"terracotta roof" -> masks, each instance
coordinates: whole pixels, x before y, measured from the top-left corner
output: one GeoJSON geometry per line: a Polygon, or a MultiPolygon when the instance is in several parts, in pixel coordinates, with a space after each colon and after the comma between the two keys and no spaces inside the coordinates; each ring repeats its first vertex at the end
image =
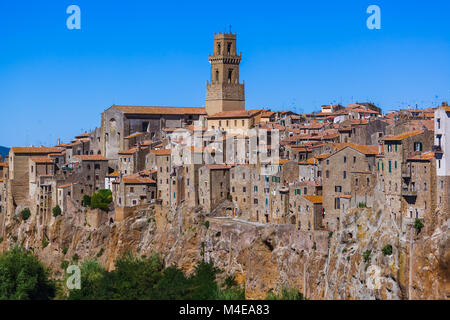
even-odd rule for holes
{"type": "Polygon", "coordinates": [[[87,138],[91,137],[90,136],[90,133],[86,132],[85,133],[75,136],[76,139],[87,138]]]}
{"type": "Polygon", "coordinates": [[[141,135],[145,133],[143,132],[137,132],[135,133],[130,135],[124,138],[126,139],[130,139],[141,135]]]}
{"type": "Polygon", "coordinates": [[[180,115],[185,114],[206,115],[206,111],[205,108],[187,107],[171,107],[149,106],[125,106],[113,105],[113,107],[117,109],[125,114],[153,114],[157,115],[164,114],[180,115]]]}
{"type": "Polygon", "coordinates": [[[171,155],[171,150],[169,149],[162,149],[156,150],[152,149],[151,151],[156,155],[171,155]]]}
{"type": "Polygon", "coordinates": [[[200,126],[189,125],[185,127],[187,130],[194,131],[206,131],[207,129],[207,128],[200,126]]]}
{"type": "Polygon", "coordinates": [[[269,111],[264,111],[261,116],[264,117],[270,117],[275,114],[275,112],[269,111]]]}
{"type": "MultiPolygon", "coordinates": [[[[347,147],[350,147],[366,155],[375,155],[379,154],[379,150],[380,146],[378,145],[360,145],[352,143],[336,143],[335,145],[338,150],[339,151],[347,147]]],[[[384,146],[381,146],[381,153],[384,152],[384,146]]]]}
{"type": "Polygon", "coordinates": [[[306,195],[302,196],[309,201],[316,204],[317,203],[322,203],[323,201],[323,196],[306,195]]]}
{"type": "Polygon", "coordinates": [[[46,163],[49,164],[53,164],[53,159],[46,157],[31,157],[30,160],[36,163],[42,164],[46,163]]]}
{"type": "Polygon", "coordinates": [[[388,136],[387,136],[382,140],[389,141],[400,141],[407,138],[420,134],[424,133],[423,132],[422,130],[414,130],[416,131],[411,131],[402,133],[398,135],[388,136]]]}
{"type": "Polygon", "coordinates": [[[353,197],[350,195],[340,195],[339,197],[341,198],[350,199],[353,197]]]}
{"type": "Polygon", "coordinates": [[[427,152],[420,155],[417,155],[408,157],[408,160],[413,161],[421,161],[433,159],[435,157],[435,153],[433,152],[427,152]]]}
{"type": "Polygon", "coordinates": [[[61,149],[56,147],[13,147],[11,149],[14,154],[44,154],[57,153],[61,152],[61,149]]]}
{"type": "Polygon", "coordinates": [[[74,157],[78,158],[83,161],[107,161],[109,160],[105,157],[101,155],[77,155],[74,157]]]}
{"type": "Polygon", "coordinates": [[[0,162],[0,167],[9,167],[8,163],[6,162],[0,162]]]}
{"type": "Polygon", "coordinates": [[[254,116],[263,111],[261,110],[238,110],[234,111],[223,111],[207,117],[209,119],[213,119],[232,118],[249,118],[254,116]]]}
{"type": "Polygon", "coordinates": [[[136,147],[132,147],[134,148],[131,148],[127,150],[122,151],[117,154],[122,155],[130,155],[134,154],[139,151],[141,150],[145,150],[149,148],[145,147],[140,147],[142,148],[136,147]]]}
{"type": "Polygon", "coordinates": [[[230,165],[220,164],[212,164],[210,165],[206,165],[207,168],[211,170],[230,169],[231,167],[230,165]]]}
{"type": "Polygon", "coordinates": [[[156,181],[152,179],[144,177],[123,177],[123,182],[126,184],[152,184],[156,183],[156,181]]]}
{"type": "Polygon", "coordinates": [[[444,106],[442,107],[446,112],[450,112],[450,106],[444,106]]]}
{"type": "Polygon", "coordinates": [[[70,187],[74,184],[72,183],[68,184],[67,184],[56,187],[59,188],[64,188],[62,189],[69,187],[70,187]]]}
{"type": "Polygon", "coordinates": [[[112,173],[107,175],[107,177],[119,177],[120,175],[121,174],[117,171],[116,171],[112,172],[112,173]]]}

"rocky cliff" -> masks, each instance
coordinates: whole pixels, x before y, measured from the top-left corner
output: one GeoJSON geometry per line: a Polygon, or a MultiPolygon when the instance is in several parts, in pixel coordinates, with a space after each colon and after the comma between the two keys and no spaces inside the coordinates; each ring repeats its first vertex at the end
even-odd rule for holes
{"type": "Polygon", "coordinates": [[[401,232],[392,218],[380,210],[376,211],[369,208],[351,209],[342,217],[340,231],[333,233],[325,231],[306,232],[297,230],[293,225],[264,225],[223,217],[206,217],[201,212],[181,206],[177,211],[170,211],[157,205],[139,208],[122,222],[113,222],[113,215],[108,216],[98,211],[83,211],[72,204],[64,215],[45,219],[49,223],[40,223],[39,217],[33,216],[26,221],[21,221],[17,210],[16,214],[3,219],[3,240],[0,244],[0,250],[5,250],[14,243],[18,243],[32,250],[53,272],[56,277],[62,277],[61,261],[96,259],[110,269],[114,268],[114,260],[128,250],[140,256],[147,256],[154,252],[159,252],[168,266],[174,264],[189,273],[200,258],[211,259],[228,274],[234,274],[238,282],[245,286],[247,297],[251,299],[264,298],[269,290],[280,290],[283,286],[296,287],[310,299],[444,299],[448,298],[449,260],[448,213],[425,221],[425,227],[418,235],[411,226],[408,232],[401,232]]]}

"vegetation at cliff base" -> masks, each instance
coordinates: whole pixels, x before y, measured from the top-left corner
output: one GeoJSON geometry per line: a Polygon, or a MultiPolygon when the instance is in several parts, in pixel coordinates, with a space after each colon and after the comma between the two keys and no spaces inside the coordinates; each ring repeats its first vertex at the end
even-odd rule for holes
{"type": "Polygon", "coordinates": [[[181,270],[174,266],[164,267],[162,260],[155,254],[148,258],[139,258],[128,254],[116,261],[115,270],[108,272],[97,262],[92,260],[85,261],[81,266],[81,290],[70,290],[68,298],[72,300],[107,300],[111,299],[120,300],[179,300],[183,299],[190,300],[235,299],[245,299],[245,292],[238,285],[228,280],[223,285],[219,285],[216,278],[221,271],[214,267],[213,262],[200,261],[190,276],[185,275],[181,270]]]}
{"type": "Polygon", "coordinates": [[[0,300],[46,300],[54,298],[56,290],[55,283],[49,277],[49,273],[34,255],[17,246],[15,246],[7,252],[0,254],[0,300]]]}
{"type": "Polygon", "coordinates": [[[299,289],[293,288],[288,288],[283,286],[282,290],[281,290],[280,294],[277,294],[272,291],[274,290],[271,290],[268,294],[266,298],[266,300],[305,300],[305,299],[302,293],[297,290],[299,289]]]}
{"type": "Polygon", "coordinates": [[[95,193],[94,193],[90,199],[90,205],[91,209],[95,209],[98,208],[104,211],[108,211],[108,206],[112,201],[112,194],[111,190],[106,189],[102,189],[95,193]]]}

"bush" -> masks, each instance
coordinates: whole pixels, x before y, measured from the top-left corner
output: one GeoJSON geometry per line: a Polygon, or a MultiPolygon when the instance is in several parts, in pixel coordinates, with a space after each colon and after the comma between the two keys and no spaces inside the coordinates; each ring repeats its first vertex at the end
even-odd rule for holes
{"type": "Polygon", "coordinates": [[[62,253],[65,255],[67,253],[68,249],[69,248],[65,247],[63,248],[62,249],[62,253]]]}
{"type": "Polygon", "coordinates": [[[392,255],[392,245],[387,245],[383,247],[382,250],[383,254],[386,255],[392,255]]]}
{"type": "Polygon", "coordinates": [[[49,277],[48,272],[35,256],[22,248],[15,246],[10,251],[0,254],[0,300],[48,300],[54,298],[56,291],[56,285],[49,277]]]}
{"type": "Polygon", "coordinates": [[[76,263],[79,261],[79,256],[76,252],[72,257],[72,261],[76,263]]]}
{"type": "Polygon", "coordinates": [[[96,255],[98,258],[102,256],[104,252],[104,248],[101,248],[97,255],[96,255]]]}
{"type": "Polygon", "coordinates": [[[112,201],[112,193],[110,190],[106,189],[102,189],[92,195],[91,199],[90,204],[91,209],[95,209],[98,208],[104,211],[108,211],[108,206],[112,201]]]}
{"type": "Polygon", "coordinates": [[[363,253],[363,258],[365,263],[366,261],[366,263],[370,261],[371,250],[367,250],[363,253]]]}
{"type": "Polygon", "coordinates": [[[288,288],[283,286],[281,293],[281,294],[278,295],[273,292],[273,290],[269,291],[268,295],[266,296],[266,300],[305,300],[303,294],[295,288],[288,288]]]}
{"type": "Polygon", "coordinates": [[[21,217],[23,221],[25,221],[30,217],[31,213],[29,209],[30,208],[26,208],[22,210],[21,213],[21,217]]]}
{"type": "Polygon", "coordinates": [[[88,195],[84,195],[82,201],[82,205],[85,207],[87,207],[91,205],[91,197],[88,195]]]}
{"type": "Polygon", "coordinates": [[[417,231],[417,233],[420,233],[421,230],[424,226],[423,222],[418,218],[415,218],[414,225],[414,227],[417,231]]]}
{"type": "Polygon", "coordinates": [[[70,263],[66,260],[65,260],[63,261],[62,261],[60,265],[61,269],[66,270],[68,268],[69,264],[70,263]]]}
{"type": "Polygon", "coordinates": [[[359,208],[367,208],[367,207],[366,203],[360,202],[358,205],[359,208]]]}
{"type": "Polygon", "coordinates": [[[53,208],[52,211],[54,217],[60,216],[62,212],[62,211],[59,205],[55,205],[57,206],[53,208]]]}
{"type": "Polygon", "coordinates": [[[205,224],[206,229],[209,229],[210,223],[209,221],[205,221],[204,226],[205,224]]]}
{"type": "Polygon", "coordinates": [[[49,243],[48,239],[46,239],[48,238],[44,236],[44,238],[42,240],[42,247],[43,249],[47,247],[49,243]]]}
{"type": "Polygon", "coordinates": [[[4,237],[0,237],[0,243],[2,243],[4,239],[2,238],[4,237]]]}

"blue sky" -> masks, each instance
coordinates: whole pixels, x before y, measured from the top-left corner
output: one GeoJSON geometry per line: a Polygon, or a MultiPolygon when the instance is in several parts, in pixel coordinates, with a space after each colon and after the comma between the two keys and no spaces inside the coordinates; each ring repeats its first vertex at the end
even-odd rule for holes
{"type": "Polygon", "coordinates": [[[338,1],[138,1],[64,0],[52,1],[16,1],[0,2],[0,146],[55,144],[58,138],[68,142],[75,135],[100,125],[100,113],[113,104],[203,107],[209,73],[208,53],[213,51],[213,33],[229,29],[238,34],[238,49],[243,55],[240,72],[241,80],[245,80],[247,108],[291,109],[298,112],[311,112],[328,103],[349,103],[357,101],[373,101],[385,110],[417,105],[427,107],[450,99],[450,0],[410,1],[402,0],[338,1]],[[66,7],[76,3],[81,9],[81,30],[68,30],[66,26],[66,7]],[[366,8],[373,3],[381,7],[381,30],[368,30],[366,8]]]}

